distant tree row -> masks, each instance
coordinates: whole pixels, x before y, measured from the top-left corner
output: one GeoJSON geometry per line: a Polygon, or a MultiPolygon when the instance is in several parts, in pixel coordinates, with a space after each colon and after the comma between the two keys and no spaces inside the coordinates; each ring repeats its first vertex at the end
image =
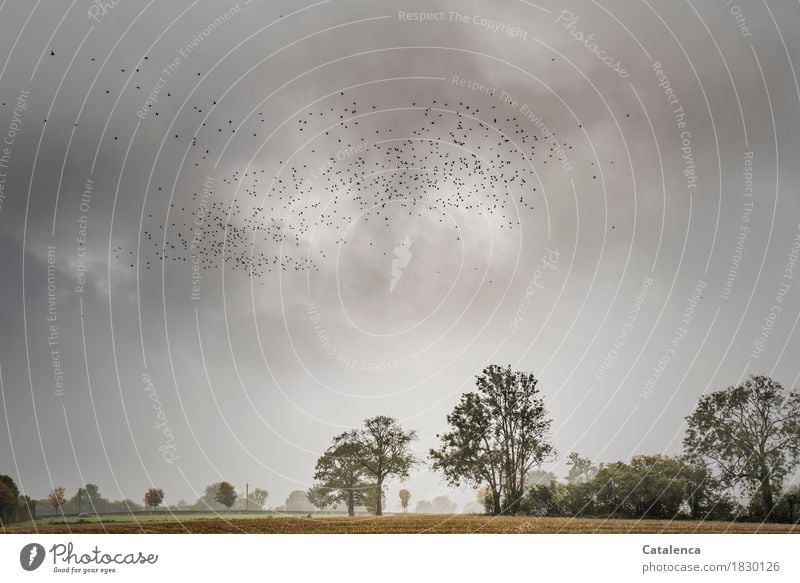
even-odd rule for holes
{"type": "Polygon", "coordinates": [[[143,505],[129,499],[119,500],[109,500],[102,495],[97,484],[87,483],[83,487],[79,487],[71,497],[67,497],[65,487],[57,486],[51,490],[46,498],[38,501],[37,510],[39,514],[46,515],[54,513],[60,514],[99,513],[109,513],[113,512],[126,513],[143,510],[143,505]]]}
{"type": "Polygon", "coordinates": [[[88,513],[107,512],[122,512],[127,513],[137,510],[141,510],[142,506],[130,500],[111,501],[101,496],[99,489],[95,484],[87,484],[83,487],[79,488],[71,498],[66,497],[65,488],[61,486],[54,487],[46,498],[41,500],[34,500],[27,496],[20,495],[14,482],[9,476],[0,476],[0,521],[6,522],[31,520],[38,514],[88,513]]]}
{"type": "MultiPolygon", "coordinates": [[[[112,501],[102,496],[97,485],[89,483],[78,489],[71,498],[67,498],[64,486],[55,486],[44,500],[31,500],[26,497],[19,498],[21,505],[26,498],[31,510],[30,514],[16,520],[28,520],[35,515],[35,509],[39,509],[39,515],[63,514],[132,513],[148,508],[157,509],[163,506],[165,494],[162,489],[153,487],[148,489],[143,496],[143,505],[131,500],[112,501]]],[[[269,495],[266,489],[255,488],[249,492],[249,499],[239,495],[232,483],[224,481],[208,485],[204,493],[193,505],[182,500],[165,508],[172,510],[216,511],[225,509],[238,510],[263,508],[265,502],[269,495]]],[[[4,486],[0,484],[0,502],[7,498],[4,494],[4,486]]],[[[3,507],[0,516],[12,516],[8,508],[3,507]]],[[[6,484],[4,478],[13,485],[12,478],[0,476],[0,483],[6,484]]],[[[15,484],[11,491],[16,492],[15,484]]],[[[22,512],[17,512],[18,517],[22,512]]]]}
{"type": "Polygon", "coordinates": [[[211,511],[228,510],[262,509],[269,495],[266,489],[254,488],[241,497],[240,493],[232,483],[227,481],[221,481],[210,484],[206,487],[203,495],[194,503],[190,504],[182,500],[169,508],[179,510],[211,511]]]}
{"type": "Polygon", "coordinates": [[[415,513],[424,514],[451,514],[457,512],[457,505],[449,497],[442,495],[435,497],[430,501],[424,499],[417,502],[415,508],[415,513]]]}
{"type": "MultiPolygon", "coordinates": [[[[551,423],[534,374],[512,370],[510,366],[489,365],[476,378],[476,389],[463,395],[447,418],[447,430],[437,436],[440,444],[427,452],[432,466],[450,486],[476,488],[478,501],[488,514],[517,514],[646,518],[740,519],[800,522],[800,487],[793,484],[800,461],[800,394],[765,376],[751,376],[741,384],[702,395],[687,421],[681,456],[639,455],[630,460],[598,465],[574,452],[568,456],[568,473],[563,483],[540,467],[558,457],[549,435],[551,423]]],[[[385,506],[385,487],[390,479],[406,480],[415,464],[423,463],[410,450],[417,433],[403,429],[398,421],[385,415],[366,419],[360,428],[338,434],[316,462],[313,486],[307,491],[295,490],[277,510],[309,511],[315,508],[345,510],[352,516],[360,508],[381,515],[385,506]]],[[[34,500],[21,494],[10,476],[0,476],[0,521],[28,520],[42,506],[56,513],[133,512],[144,508],[132,500],[110,501],[103,497],[95,484],[87,484],[68,499],[63,487],[54,487],[46,500],[34,500]]],[[[269,493],[257,487],[243,498],[227,480],[211,484],[193,505],[182,501],[167,508],[189,510],[263,508],[269,493]]],[[[447,497],[416,501],[415,512],[454,512],[457,508],[447,497]]],[[[144,505],[158,509],[164,502],[164,491],[153,486],[143,496],[144,505]]],[[[412,492],[404,488],[399,491],[401,510],[408,511],[412,492]]]]}

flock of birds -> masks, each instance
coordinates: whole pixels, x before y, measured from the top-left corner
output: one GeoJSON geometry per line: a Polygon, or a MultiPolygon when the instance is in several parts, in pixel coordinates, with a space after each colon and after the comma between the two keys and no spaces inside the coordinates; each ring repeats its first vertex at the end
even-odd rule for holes
{"type": "MultiPolygon", "coordinates": [[[[273,167],[275,160],[235,172],[221,181],[230,196],[216,195],[201,202],[201,193],[170,205],[168,219],[161,221],[147,213],[143,241],[150,245],[154,256],[144,262],[145,269],[152,269],[157,262],[198,263],[202,269],[217,269],[225,265],[257,277],[276,270],[291,271],[317,270],[332,250],[325,245],[310,252],[303,248],[311,234],[323,232],[336,246],[349,244],[343,235],[355,219],[379,229],[391,229],[397,211],[438,221],[444,236],[462,237],[453,224],[453,216],[461,212],[491,219],[494,229],[512,229],[520,224],[521,214],[533,210],[539,183],[536,168],[558,162],[555,145],[541,138],[528,121],[515,116],[516,111],[498,100],[482,109],[458,100],[411,101],[404,108],[394,104],[384,110],[373,104],[363,107],[343,90],[322,109],[305,111],[288,130],[311,145],[273,167]],[[200,207],[204,211],[200,236],[196,221],[200,207]]],[[[223,134],[245,132],[230,119],[204,123],[195,136],[187,136],[176,130],[169,138],[188,142],[196,150],[195,167],[211,156],[210,149],[200,147],[203,133],[223,134]]],[[[112,250],[115,258],[134,267],[134,252],[119,245],[112,250]]],[[[167,89],[150,110],[155,119],[174,96],[167,89]]],[[[146,66],[147,56],[132,70],[137,76],[146,66]]],[[[252,121],[257,124],[269,123],[262,111],[252,121]]],[[[203,105],[192,105],[194,114],[204,114],[203,105]]],[[[145,85],[134,81],[135,90],[145,92],[145,85]]],[[[563,141],[559,146],[568,152],[573,147],[563,141]]],[[[160,186],[158,196],[167,195],[160,186]]]]}
{"type": "MultiPolygon", "coordinates": [[[[539,182],[536,172],[537,165],[556,162],[555,146],[539,138],[526,121],[516,118],[511,112],[501,113],[502,104],[491,105],[486,113],[463,102],[432,101],[424,105],[414,100],[405,107],[384,113],[374,104],[365,109],[341,91],[338,103],[299,116],[289,131],[311,144],[286,160],[278,160],[275,171],[254,167],[221,180],[231,196],[215,195],[203,210],[202,235],[197,236],[197,210],[202,195],[193,193],[191,203],[174,204],[170,214],[182,221],[169,223],[165,238],[163,225],[144,233],[158,260],[176,262],[198,261],[203,268],[213,269],[226,265],[256,277],[275,270],[292,271],[317,270],[329,256],[331,248],[305,249],[310,236],[322,233],[336,245],[347,245],[344,233],[355,219],[374,229],[391,229],[397,212],[436,221],[442,226],[442,236],[462,237],[452,220],[456,214],[465,213],[491,220],[494,229],[512,229],[519,225],[522,212],[532,212],[539,182]]],[[[573,148],[564,142],[565,151],[573,148]]]]}
{"type": "MultiPolygon", "coordinates": [[[[155,262],[198,262],[203,269],[216,269],[226,265],[257,277],[274,270],[293,271],[317,270],[330,251],[324,247],[305,253],[298,251],[312,232],[334,233],[336,245],[348,244],[342,235],[355,219],[391,230],[393,216],[399,208],[411,215],[432,217],[459,238],[459,229],[452,230],[452,213],[462,212],[496,219],[495,228],[509,230],[520,224],[521,213],[532,210],[539,180],[535,167],[558,162],[555,145],[541,138],[528,121],[514,116],[518,112],[499,100],[483,109],[458,101],[433,99],[428,103],[411,102],[402,109],[395,104],[384,112],[375,104],[364,107],[343,91],[324,108],[299,115],[292,131],[313,145],[292,158],[304,157],[303,162],[278,161],[278,167],[271,171],[255,166],[221,180],[230,190],[230,197],[215,196],[204,210],[201,236],[196,229],[200,194],[194,193],[190,202],[170,204],[170,219],[161,224],[149,214],[144,240],[151,245],[156,261],[146,260],[144,267],[150,270],[155,262]]],[[[202,132],[224,133],[240,131],[231,119],[218,121],[213,128],[204,122],[198,134],[188,138],[199,154],[195,167],[210,157],[210,150],[199,148],[202,132]]],[[[134,252],[119,246],[112,250],[117,261],[132,262],[134,252]]],[[[153,118],[174,94],[166,90],[152,109],[153,118]]],[[[131,70],[138,75],[146,66],[147,56],[131,70]]],[[[253,122],[268,123],[264,113],[259,111],[253,122]]],[[[192,111],[202,115],[204,106],[192,105],[192,111]]],[[[133,82],[137,92],[146,90],[141,82],[133,82]]],[[[188,137],[175,132],[172,139],[184,141],[188,137]]],[[[563,140],[560,145],[566,152],[574,148],[563,140]]]]}

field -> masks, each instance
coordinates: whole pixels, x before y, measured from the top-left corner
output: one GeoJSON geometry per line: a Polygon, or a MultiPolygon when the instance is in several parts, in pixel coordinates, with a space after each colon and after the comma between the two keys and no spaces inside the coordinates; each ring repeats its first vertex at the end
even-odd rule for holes
{"type": "Polygon", "coordinates": [[[52,518],[6,527],[5,533],[150,533],[157,534],[180,533],[255,533],[288,534],[300,533],[315,534],[441,533],[452,534],[485,533],[523,534],[548,533],[800,533],[800,525],[652,520],[543,518],[529,517],[494,517],[474,515],[399,515],[351,517],[335,516],[316,516],[312,517],[273,515],[255,517],[243,515],[216,516],[209,514],[165,520],[163,516],[107,516],[85,520],[70,519],[66,522],[52,518]]]}

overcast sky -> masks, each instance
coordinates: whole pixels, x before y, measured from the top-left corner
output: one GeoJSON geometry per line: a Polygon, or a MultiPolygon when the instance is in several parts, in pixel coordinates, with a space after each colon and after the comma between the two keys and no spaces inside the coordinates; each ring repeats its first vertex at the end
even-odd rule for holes
{"type": "MultiPolygon", "coordinates": [[[[566,454],[576,450],[598,462],[680,450],[685,420],[700,394],[736,383],[749,373],[769,373],[790,388],[798,384],[800,201],[798,194],[800,41],[797,2],[552,2],[260,1],[123,1],[102,10],[96,3],[8,0],[0,8],[0,261],[1,383],[0,472],[12,475],[26,494],[42,498],[53,485],[98,484],[106,497],[139,499],[151,484],[164,489],[169,503],[195,499],[207,484],[224,479],[270,490],[269,506],[281,504],[290,490],[309,488],[315,461],[334,435],[375,414],[389,414],[420,434],[414,448],[423,459],[453,406],[485,364],[500,363],[535,373],[553,421],[551,437],[561,459],[545,467],[563,475],[566,454]]],[[[463,504],[474,499],[471,490],[452,491],[422,464],[407,483],[414,502],[446,493],[463,504]]],[[[398,481],[387,490],[388,509],[396,509],[398,481]]]]}

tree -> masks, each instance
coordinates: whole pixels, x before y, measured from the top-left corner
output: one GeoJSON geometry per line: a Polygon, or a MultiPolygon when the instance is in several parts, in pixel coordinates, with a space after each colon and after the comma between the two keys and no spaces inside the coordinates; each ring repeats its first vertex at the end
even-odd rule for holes
{"type": "MultiPolygon", "coordinates": [[[[322,510],[336,506],[337,500],[331,495],[330,491],[322,486],[317,484],[311,487],[306,493],[307,500],[316,508],[322,510]]],[[[354,513],[349,515],[354,515],[354,513]]]]}
{"type": "Polygon", "coordinates": [[[449,497],[442,495],[440,496],[434,497],[431,503],[434,513],[441,514],[451,514],[456,512],[457,506],[449,497]]]}
{"type": "Polygon", "coordinates": [[[399,491],[399,496],[401,503],[402,508],[404,513],[407,512],[409,501],[411,497],[411,492],[407,489],[404,488],[399,491]]]}
{"type": "Polygon", "coordinates": [[[149,488],[145,494],[143,500],[146,506],[149,506],[156,509],[160,506],[163,501],[164,497],[164,493],[163,489],[149,488]]]}
{"type": "MultiPolygon", "coordinates": [[[[705,519],[710,517],[710,513],[718,503],[725,503],[722,499],[713,496],[713,482],[702,483],[708,476],[703,474],[698,467],[686,464],[683,459],[662,455],[643,455],[633,457],[628,464],[621,461],[602,466],[591,480],[583,484],[572,483],[567,486],[567,499],[570,493],[577,491],[585,493],[588,506],[578,509],[578,513],[593,513],[609,516],[618,516],[632,518],[652,518],[673,519],[688,508],[693,518],[705,519]]],[[[563,505],[575,511],[570,503],[563,505]]],[[[724,510],[724,506],[719,506],[720,513],[724,510]]]]}
{"type": "Polygon", "coordinates": [[[721,482],[729,488],[743,484],[747,491],[758,495],[762,515],[765,519],[775,508],[775,495],[780,492],[785,478],[800,462],[800,393],[786,391],[780,383],[766,376],[753,375],[742,384],[704,395],[699,401],[693,413],[687,417],[688,429],[683,442],[688,458],[709,464],[718,471],[721,482]]]}
{"type": "Polygon", "coordinates": [[[782,494],[781,499],[778,504],[779,512],[779,520],[796,524],[800,521],[800,485],[795,485],[782,494]]]}
{"type": "Polygon", "coordinates": [[[30,521],[35,519],[37,501],[26,495],[20,494],[17,498],[14,520],[19,521],[30,521]]]}
{"type": "Polygon", "coordinates": [[[58,486],[53,488],[48,495],[47,500],[50,505],[63,514],[62,508],[66,501],[65,494],[65,488],[62,486],[58,486]]]}
{"type": "Polygon", "coordinates": [[[258,506],[263,508],[265,502],[269,495],[268,490],[260,488],[255,488],[249,495],[249,499],[257,504],[258,506]]]}
{"type": "Polygon", "coordinates": [[[421,500],[417,502],[415,509],[415,513],[422,514],[432,514],[434,511],[433,507],[430,501],[426,500],[421,500]]]}
{"type": "Polygon", "coordinates": [[[570,468],[566,477],[567,482],[571,484],[574,483],[579,484],[588,482],[597,473],[597,467],[593,465],[589,458],[583,458],[576,452],[571,452],[567,459],[567,464],[570,468]]]}
{"type": "Polygon", "coordinates": [[[235,502],[238,497],[238,494],[232,484],[226,481],[219,482],[219,485],[214,500],[229,509],[235,502]]]}
{"type": "Polygon", "coordinates": [[[552,481],[548,483],[535,483],[530,486],[525,495],[522,506],[528,514],[539,516],[555,516],[563,514],[562,502],[566,496],[565,486],[556,481],[552,481]]]}
{"type": "Polygon", "coordinates": [[[683,468],[681,476],[686,489],[686,502],[691,517],[696,520],[731,520],[734,509],[735,503],[724,491],[718,479],[712,475],[711,471],[705,464],[684,459],[682,460],[683,468]]]}
{"type": "Polygon", "coordinates": [[[563,514],[571,516],[575,516],[594,515],[598,513],[597,508],[597,500],[595,495],[595,491],[600,485],[593,480],[581,483],[575,482],[565,484],[561,493],[561,498],[558,502],[563,514]]]}
{"type": "Polygon", "coordinates": [[[386,501],[386,497],[383,489],[379,490],[374,487],[374,485],[370,485],[364,492],[363,500],[363,504],[367,511],[373,513],[377,512],[378,504],[377,493],[380,492],[380,502],[381,508],[385,507],[386,501]]]}
{"type": "Polygon", "coordinates": [[[395,419],[385,416],[377,416],[365,420],[364,427],[354,434],[358,459],[372,482],[375,490],[375,515],[382,515],[384,481],[393,476],[403,479],[408,477],[410,469],[416,461],[408,445],[416,438],[416,431],[404,431],[400,425],[395,419]]]}
{"type": "Polygon", "coordinates": [[[6,475],[0,475],[0,483],[5,484],[11,493],[14,499],[19,495],[19,490],[14,480],[10,476],[6,475]]]}
{"type": "Polygon", "coordinates": [[[442,472],[450,485],[459,486],[465,483],[477,486],[489,485],[492,513],[515,512],[522,498],[525,488],[525,479],[530,470],[554,456],[555,451],[548,441],[548,434],[551,423],[537,388],[538,381],[532,374],[512,370],[510,366],[488,365],[476,379],[477,391],[464,394],[447,419],[450,430],[439,437],[441,448],[429,450],[434,469],[442,472]]]}
{"type": "Polygon", "coordinates": [[[194,504],[193,507],[198,510],[220,510],[226,507],[220,503],[216,499],[221,482],[216,482],[206,486],[204,493],[194,504]]]}
{"type": "Polygon", "coordinates": [[[363,504],[364,494],[369,484],[366,480],[366,470],[363,464],[358,433],[354,431],[348,431],[334,437],[330,446],[317,461],[314,478],[316,483],[309,492],[309,499],[319,508],[331,507],[337,503],[344,503],[347,507],[348,515],[355,516],[355,506],[363,504]]]}
{"type": "Polygon", "coordinates": [[[0,523],[10,522],[13,518],[15,511],[19,491],[14,481],[10,476],[4,475],[0,475],[0,523]]]}
{"type": "Polygon", "coordinates": [[[285,502],[285,511],[303,511],[305,512],[314,510],[314,507],[308,498],[306,493],[300,490],[295,490],[290,493],[285,502]]]}
{"type": "Polygon", "coordinates": [[[102,497],[98,486],[89,482],[84,487],[80,487],[70,501],[70,505],[76,507],[79,512],[91,511],[95,513],[99,511],[107,510],[109,505],[109,501],[102,497]]]}
{"type": "Polygon", "coordinates": [[[662,455],[640,455],[632,458],[622,484],[623,491],[628,491],[623,504],[630,509],[629,514],[635,517],[662,518],[672,518],[678,513],[686,495],[686,488],[682,474],[685,469],[678,459],[662,455]]]}

